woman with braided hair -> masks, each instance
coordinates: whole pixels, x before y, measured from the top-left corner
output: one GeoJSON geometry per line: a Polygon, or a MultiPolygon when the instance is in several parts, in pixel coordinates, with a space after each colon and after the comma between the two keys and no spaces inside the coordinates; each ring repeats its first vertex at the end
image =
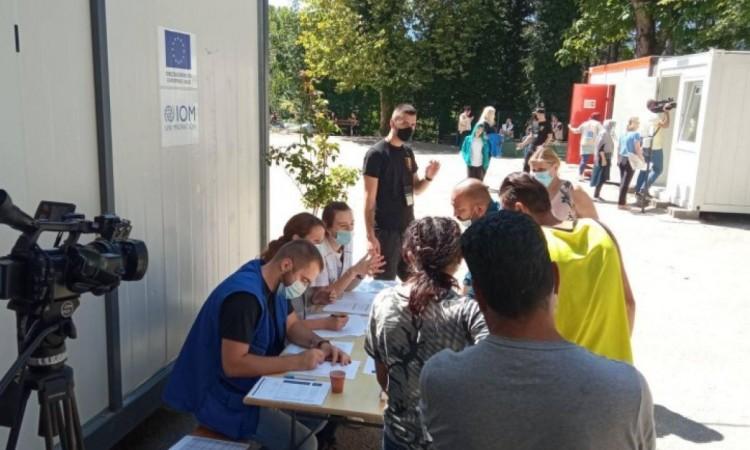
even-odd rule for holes
{"type": "Polygon", "coordinates": [[[452,218],[427,217],[412,223],[404,233],[402,253],[404,260],[409,264],[410,276],[403,284],[380,292],[374,301],[369,320],[369,329],[366,335],[365,350],[374,359],[378,382],[388,395],[388,402],[384,417],[384,449],[420,449],[429,447],[429,438],[425,436],[417,407],[420,398],[419,379],[422,367],[430,357],[444,349],[459,351],[485,337],[488,333],[484,319],[475,301],[459,296],[454,289],[458,286],[454,275],[461,263],[460,228],[452,218]]]}

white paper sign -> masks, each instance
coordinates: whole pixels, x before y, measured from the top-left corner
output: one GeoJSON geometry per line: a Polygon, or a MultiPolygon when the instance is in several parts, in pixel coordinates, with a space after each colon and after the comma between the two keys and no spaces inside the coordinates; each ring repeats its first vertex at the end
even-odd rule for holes
{"type": "Polygon", "coordinates": [[[166,147],[199,144],[199,94],[197,90],[170,89],[163,89],[161,91],[161,108],[160,112],[161,120],[161,147],[166,147]]]}
{"type": "Polygon", "coordinates": [[[162,27],[158,27],[159,67],[160,86],[164,87],[197,88],[197,60],[196,56],[197,44],[195,34],[162,27]]]}
{"type": "Polygon", "coordinates": [[[584,99],[583,104],[583,109],[595,109],[596,107],[596,99],[584,99]]]}

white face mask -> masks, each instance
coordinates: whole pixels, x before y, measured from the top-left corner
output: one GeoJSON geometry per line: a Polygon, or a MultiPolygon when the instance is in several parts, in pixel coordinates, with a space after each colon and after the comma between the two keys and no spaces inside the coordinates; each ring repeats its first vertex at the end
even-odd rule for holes
{"type": "Polygon", "coordinates": [[[286,284],[284,287],[284,293],[286,298],[291,299],[300,297],[304,294],[307,289],[307,285],[300,280],[296,280],[293,284],[288,286],[286,284]]]}

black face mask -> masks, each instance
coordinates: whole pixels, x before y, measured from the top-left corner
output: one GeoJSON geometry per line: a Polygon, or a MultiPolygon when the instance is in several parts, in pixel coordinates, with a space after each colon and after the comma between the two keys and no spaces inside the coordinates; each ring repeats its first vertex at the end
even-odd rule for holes
{"type": "Polygon", "coordinates": [[[397,137],[402,141],[406,142],[410,141],[414,133],[414,129],[410,127],[406,127],[408,128],[403,128],[397,129],[397,137]]]}

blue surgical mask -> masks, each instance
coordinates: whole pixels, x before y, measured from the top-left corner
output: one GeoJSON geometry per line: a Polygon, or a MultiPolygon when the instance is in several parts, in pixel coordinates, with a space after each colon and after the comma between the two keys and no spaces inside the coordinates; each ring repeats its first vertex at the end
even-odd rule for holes
{"type": "Polygon", "coordinates": [[[304,294],[307,289],[307,285],[305,285],[302,281],[298,280],[289,286],[284,285],[284,294],[287,299],[292,299],[300,297],[304,294]]]}
{"type": "Polygon", "coordinates": [[[336,232],[336,241],[339,245],[344,246],[348,245],[351,242],[352,238],[352,231],[340,230],[336,232]]]}
{"type": "Polygon", "coordinates": [[[545,187],[549,187],[549,186],[553,180],[553,178],[551,175],[548,170],[546,171],[533,172],[532,175],[535,179],[544,185],[545,187]]]}
{"type": "Polygon", "coordinates": [[[319,243],[321,244],[315,244],[315,246],[321,255],[321,256],[325,256],[327,252],[327,246],[323,243],[319,243]]]}

